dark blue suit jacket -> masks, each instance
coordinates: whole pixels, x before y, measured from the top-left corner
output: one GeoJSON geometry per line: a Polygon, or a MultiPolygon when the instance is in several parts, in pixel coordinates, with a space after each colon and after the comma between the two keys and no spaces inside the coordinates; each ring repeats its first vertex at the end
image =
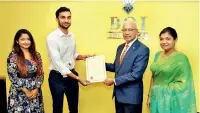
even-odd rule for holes
{"type": "Polygon", "coordinates": [[[108,71],[115,72],[115,83],[113,96],[115,96],[118,102],[132,104],[141,104],[143,100],[143,83],[142,78],[148,63],[149,57],[149,48],[140,42],[141,41],[136,40],[128,50],[120,66],[119,62],[121,53],[122,52],[125,45],[125,43],[122,44],[118,47],[115,60],[113,64],[111,63],[106,63],[106,70],[108,71]]]}

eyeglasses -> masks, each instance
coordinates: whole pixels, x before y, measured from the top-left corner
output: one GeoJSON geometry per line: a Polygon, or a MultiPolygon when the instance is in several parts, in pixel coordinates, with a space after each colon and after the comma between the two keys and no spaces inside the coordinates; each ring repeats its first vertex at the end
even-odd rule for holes
{"type": "Polygon", "coordinates": [[[128,31],[129,32],[137,30],[138,29],[123,29],[120,31],[124,32],[128,31]]]}

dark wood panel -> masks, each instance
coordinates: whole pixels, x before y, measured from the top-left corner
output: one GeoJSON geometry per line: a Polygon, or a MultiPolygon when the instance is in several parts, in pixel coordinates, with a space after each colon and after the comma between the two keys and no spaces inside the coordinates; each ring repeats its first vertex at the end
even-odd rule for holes
{"type": "Polygon", "coordinates": [[[1,77],[0,80],[0,113],[7,113],[7,105],[6,98],[7,100],[6,93],[6,79],[1,77]]]}

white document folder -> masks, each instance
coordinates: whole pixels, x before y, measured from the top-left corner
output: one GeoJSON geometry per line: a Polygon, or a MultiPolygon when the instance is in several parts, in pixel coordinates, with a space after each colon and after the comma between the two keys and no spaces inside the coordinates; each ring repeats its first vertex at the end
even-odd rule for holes
{"type": "Polygon", "coordinates": [[[86,72],[87,80],[91,82],[91,83],[96,82],[102,82],[107,78],[106,71],[105,63],[105,59],[103,55],[98,55],[100,56],[97,56],[86,58],[86,72]]]}

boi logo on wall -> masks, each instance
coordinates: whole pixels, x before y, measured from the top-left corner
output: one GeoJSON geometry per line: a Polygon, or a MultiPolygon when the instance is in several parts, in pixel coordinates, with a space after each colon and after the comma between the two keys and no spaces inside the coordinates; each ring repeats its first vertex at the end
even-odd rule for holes
{"type": "Polygon", "coordinates": [[[124,5],[124,7],[122,9],[127,13],[127,17],[121,18],[117,16],[111,16],[110,19],[110,30],[108,32],[108,38],[111,39],[122,39],[123,37],[121,29],[124,22],[130,19],[131,20],[137,23],[139,32],[140,32],[140,36],[139,34],[138,39],[143,40],[147,40],[149,39],[147,30],[145,28],[147,16],[140,16],[140,17],[136,19],[136,17],[129,16],[129,15],[135,8],[134,9],[133,4],[137,1],[133,0],[121,0],[124,5]]]}

